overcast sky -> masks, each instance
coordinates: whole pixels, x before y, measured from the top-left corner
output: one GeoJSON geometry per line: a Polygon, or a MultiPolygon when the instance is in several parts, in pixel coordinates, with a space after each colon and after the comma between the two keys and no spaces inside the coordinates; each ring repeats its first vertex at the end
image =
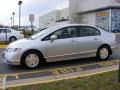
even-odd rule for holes
{"type": "MultiPolygon", "coordinates": [[[[29,22],[29,14],[34,14],[35,16],[35,20],[34,24],[38,26],[38,16],[42,15],[53,10],[59,9],[57,10],[62,9],[68,7],[69,3],[69,0],[22,0],[23,2],[21,6],[21,25],[27,25],[31,24],[29,22]]],[[[18,25],[19,10],[18,3],[19,0],[0,0],[0,24],[9,25],[11,24],[10,18],[12,17],[12,12],[15,12],[15,24],[18,25]]]]}

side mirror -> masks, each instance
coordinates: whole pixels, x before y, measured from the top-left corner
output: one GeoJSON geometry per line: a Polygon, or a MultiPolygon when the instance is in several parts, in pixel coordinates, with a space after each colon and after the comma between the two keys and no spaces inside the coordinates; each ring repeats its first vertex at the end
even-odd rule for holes
{"type": "Polygon", "coordinates": [[[50,38],[51,41],[53,41],[57,39],[57,36],[56,35],[52,35],[50,38]]]}

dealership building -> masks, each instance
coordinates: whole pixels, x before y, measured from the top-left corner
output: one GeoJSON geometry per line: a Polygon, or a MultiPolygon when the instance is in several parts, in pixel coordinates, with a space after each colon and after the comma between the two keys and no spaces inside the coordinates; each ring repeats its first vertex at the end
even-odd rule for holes
{"type": "Polygon", "coordinates": [[[120,0],[69,0],[69,8],[67,8],[60,10],[55,10],[46,14],[43,15],[39,17],[39,27],[43,28],[47,28],[53,26],[57,24],[74,23],[88,24],[99,27],[107,31],[111,31],[120,30],[120,0]]]}
{"type": "Polygon", "coordinates": [[[69,0],[69,12],[70,18],[69,16],[70,23],[78,23],[87,24],[94,25],[98,27],[102,28],[108,31],[119,30],[120,30],[120,0],[69,0]]]}
{"type": "Polygon", "coordinates": [[[41,16],[39,16],[39,27],[42,29],[46,28],[51,27],[57,24],[63,24],[68,23],[69,15],[69,8],[64,8],[66,9],[59,10],[55,10],[47,13],[41,16]]]}

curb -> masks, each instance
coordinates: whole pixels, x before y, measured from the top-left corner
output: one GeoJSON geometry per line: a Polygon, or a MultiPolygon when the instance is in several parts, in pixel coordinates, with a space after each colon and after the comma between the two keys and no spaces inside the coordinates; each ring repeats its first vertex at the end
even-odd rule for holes
{"type": "MultiPolygon", "coordinates": [[[[116,65],[114,66],[112,66],[111,69],[107,68],[105,69],[107,70],[103,70],[103,69],[96,71],[98,72],[94,72],[92,71],[91,73],[87,73],[79,74],[79,72],[76,76],[76,74],[69,76],[68,74],[67,77],[64,73],[63,76],[60,77],[59,75],[55,75],[51,77],[44,77],[44,78],[40,80],[40,78],[38,78],[34,80],[30,79],[32,80],[27,80],[27,83],[17,83],[17,82],[21,82],[23,81],[19,81],[15,82],[17,81],[16,80],[10,83],[9,81],[8,84],[7,88],[10,88],[24,86],[33,85],[37,84],[50,83],[63,80],[66,80],[78,78],[82,77],[80,78],[85,77],[95,75],[104,73],[117,70],[118,68],[117,67],[119,66],[116,65]],[[47,80],[45,79],[48,78],[47,80]]],[[[1,90],[3,88],[1,87],[0,87],[1,90]]]]}

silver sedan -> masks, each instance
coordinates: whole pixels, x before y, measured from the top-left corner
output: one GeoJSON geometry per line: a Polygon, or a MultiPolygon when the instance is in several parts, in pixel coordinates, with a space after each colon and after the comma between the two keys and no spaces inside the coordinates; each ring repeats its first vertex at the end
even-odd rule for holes
{"type": "Polygon", "coordinates": [[[6,41],[6,40],[10,42],[16,41],[17,40],[25,38],[24,37],[23,32],[22,31],[18,31],[10,28],[0,28],[0,41],[6,41]]]}
{"type": "Polygon", "coordinates": [[[44,30],[39,33],[32,36],[28,38],[16,41],[10,44],[6,49],[3,54],[5,64],[6,63],[12,65],[21,65],[27,68],[31,69],[36,68],[42,64],[44,62],[51,62],[65,60],[77,59],[79,58],[92,57],[96,56],[98,59],[103,60],[107,60],[112,53],[116,50],[119,42],[119,36],[113,33],[110,33],[93,26],[88,25],[76,24],[70,24],[66,25],[61,25],[49,28],[44,30]]]}

